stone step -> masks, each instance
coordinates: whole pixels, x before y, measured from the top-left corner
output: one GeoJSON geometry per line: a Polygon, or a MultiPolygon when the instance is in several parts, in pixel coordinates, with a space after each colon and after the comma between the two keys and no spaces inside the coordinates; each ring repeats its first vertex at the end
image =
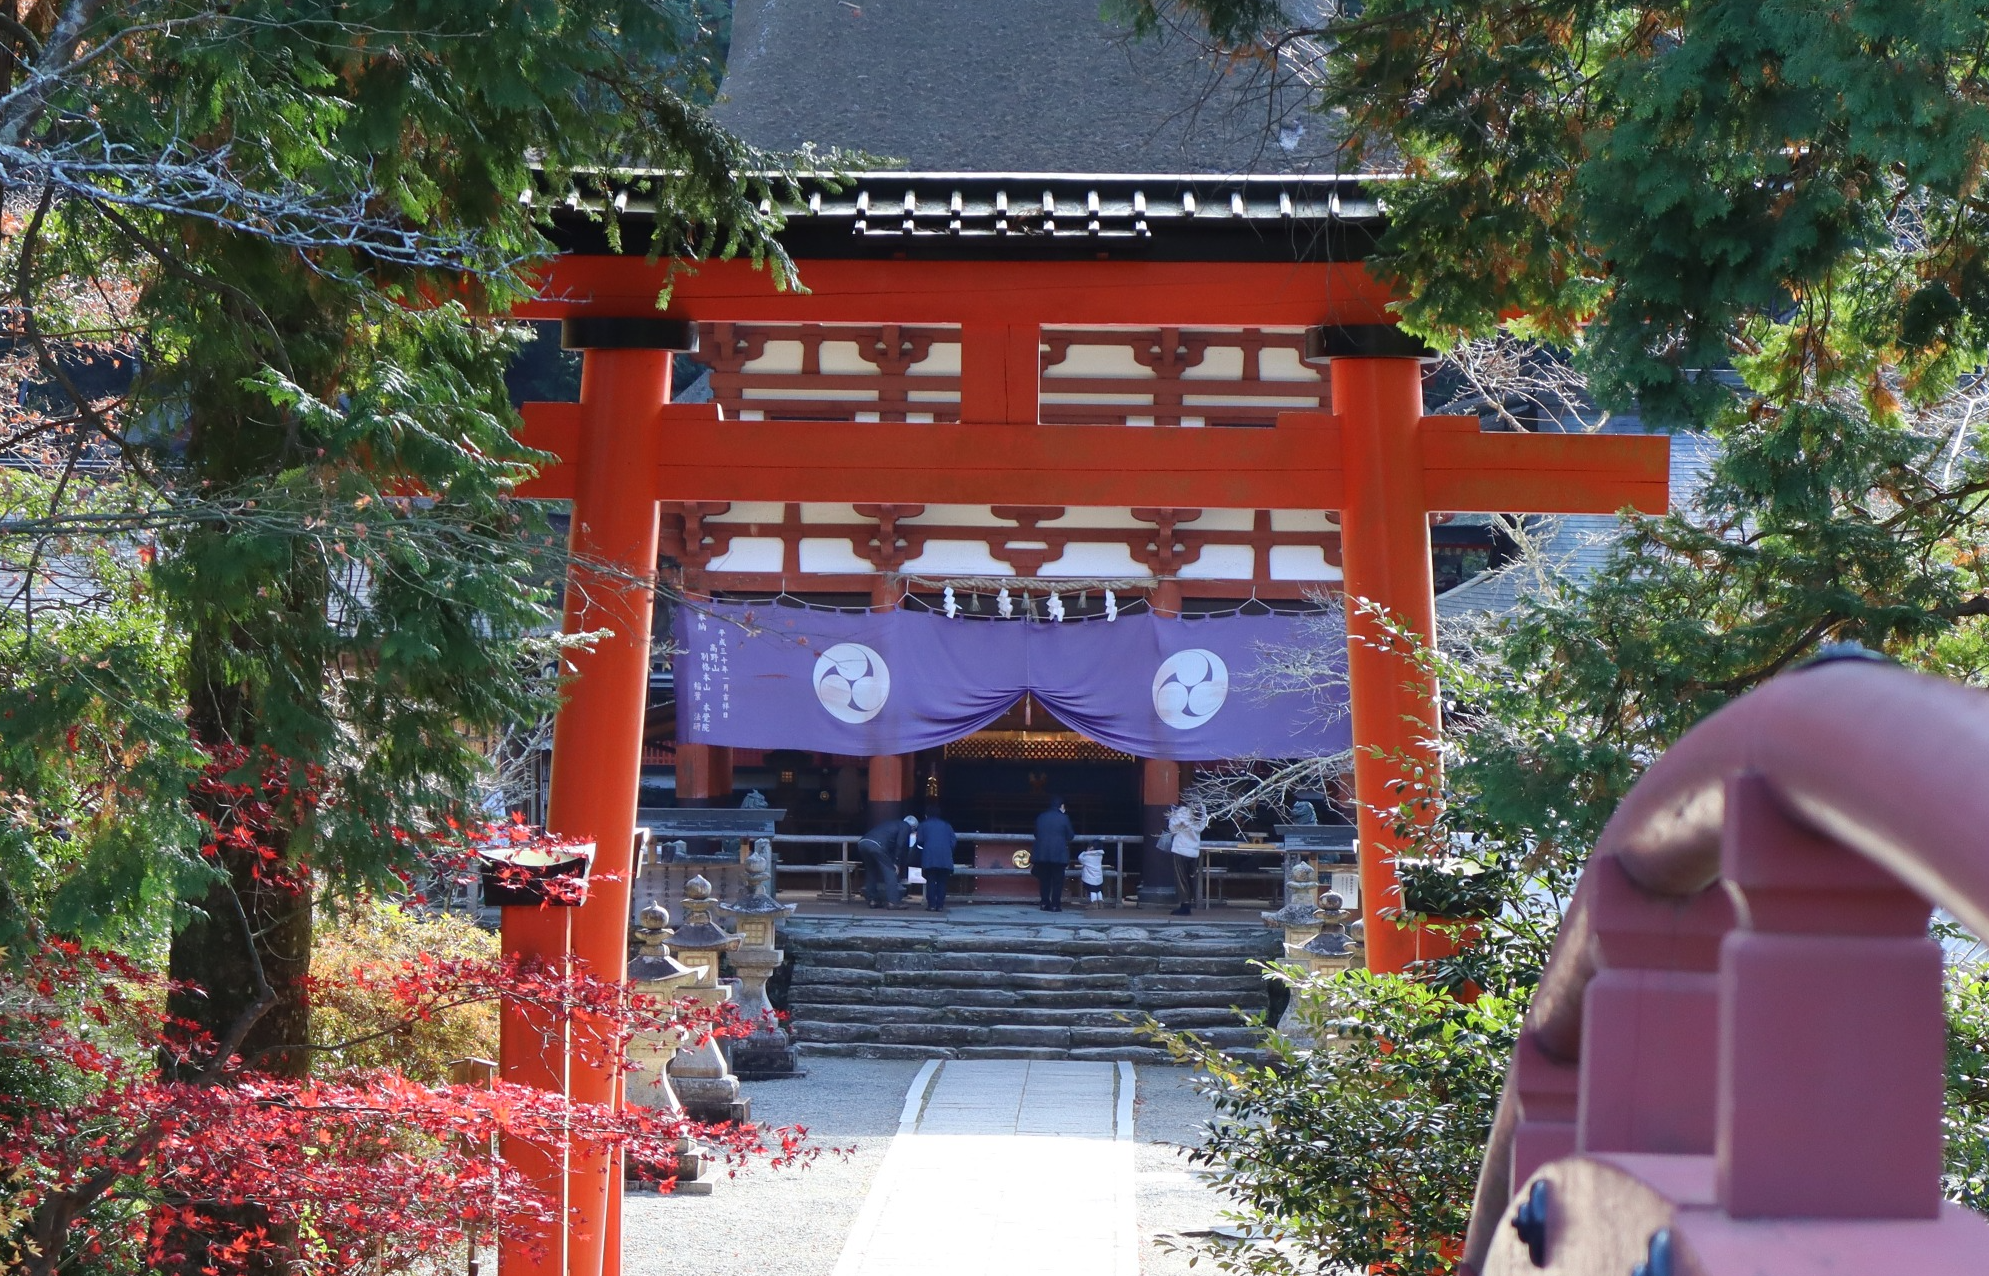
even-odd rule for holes
{"type": "MultiPolygon", "coordinates": [[[[1024,1026],[1079,1027],[1108,1027],[1143,1021],[1147,1013],[1129,1005],[1123,1008],[1002,1006],[968,1007],[916,1006],[899,1004],[812,1003],[792,1006],[789,1013],[796,1019],[837,1023],[870,1024],[933,1024],[960,1023],[976,1025],[1010,1024],[1024,1026]]],[[[1154,1016],[1169,1027],[1186,1028],[1235,1026],[1240,1018],[1231,1007],[1196,1007],[1165,1009],[1154,1016]]]]}
{"type": "Polygon", "coordinates": [[[1202,1007],[1263,1009],[1269,1002],[1262,986],[1220,997],[1196,991],[1170,991],[1123,988],[1107,992],[1095,989],[1061,990],[1028,990],[973,988],[928,988],[833,985],[809,985],[791,989],[787,1004],[788,1011],[814,1006],[916,1006],[942,1009],[992,1007],[1126,1011],[1202,1007]]]}
{"type": "Polygon", "coordinates": [[[926,951],[1024,955],[1052,953],[1072,956],[1175,957],[1274,956],[1281,951],[1281,936],[1275,931],[1234,928],[1223,933],[1196,937],[1169,931],[1158,933],[1128,927],[1129,936],[1115,938],[1106,932],[1079,931],[1048,936],[1033,934],[1006,936],[976,928],[953,933],[865,934],[837,931],[811,932],[788,929],[780,932],[779,945],[791,951],[809,953],[872,953],[926,951]]]}
{"type": "Polygon", "coordinates": [[[1108,993],[1130,989],[1135,992],[1194,992],[1219,997],[1247,996],[1262,989],[1262,977],[1249,969],[1225,974],[1153,974],[1149,975],[1025,973],[968,969],[906,969],[885,971],[846,967],[820,967],[797,961],[790,984],[792,998],[801,999],[808,995],[801,990],[824,985],[894,988],[1012,989],[1018,991],[1094,991],[1108,993]]]}
{"type": "Polygon", "coordinates": [[[1061,1049],[1001,1047],[968,1047],[960,1048],[886,1045],[869,1043],[806,1043],[799,1046],[800,1053],[809,1057],[845,1057],[883,1059],[1024,1059],[1114,1061],[1167,1065],[1172,1060],[1166,1051],[1149,1046],[1061,1049]]]}
{"type": "MultiPolygon", "coordinates": [[[[797,1043],[874,1044],[962,1048],[981,1046],[1021,1047],[1055,1049],[1100,1048],[1150,1044],[1150,1040],[1132,1025],[1081,1027],[945,1024],[857,1024],[797,1019],[790,1021],[797,1043]]],[[[1255,1045],[1259,1037],[1257,1030],[1242,1026],[1198,1028],[1193,1035],[1219,1047],[1255,1045]]]]}
{"type": "Polygon", "coordinates": [[[1057,955],[964,952],[956,950],[929,953],[924,951],[878,952],[826,948],[818,951],[795,951],[796,963],[813,970],[834,969],[897,972],[921,970],[982,970],[1017,973],[1063,973],[1081,975],[1139,975],[1172,974],[1231,975],[1253,969],[1251,963],[1272,958],[1239,953],[1191,956],[1057,955]]]}
{"type": "Polygon", "coordinates": [[[1234,1054],[1257,1055],[1261,1037],[1241,1017],[1265,1009],[1268,987],[1255,964],[1278,956],[1280,935],[1252,927],[1041,926],[861,919],[793,921],[780,938],[793,963],[784,996],[798,1047],[804,1054],[891,1058],[1016,1058],[1168,1061],[1167,1051],[1141,1034],[1149,1017],[1234,1054]]]}

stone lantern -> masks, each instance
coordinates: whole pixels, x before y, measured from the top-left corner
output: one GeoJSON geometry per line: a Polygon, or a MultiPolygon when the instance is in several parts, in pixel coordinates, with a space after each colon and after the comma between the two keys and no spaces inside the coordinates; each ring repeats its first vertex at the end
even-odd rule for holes
{"type": "Polygon", "coordinates": [[[1319,932],[1324,919],[1318,904],[1320,889],[1317,871],[1307,859],[1296,859],[1287,870],[1284,902],[1278,910],[1259,913],[1267,927],[1282,928],[1285,946],[1302,945],[1319,932]]]}
{"type": "Polygon", "coordinates": [[[735,999],[741,1016],[753,1026],[750,1035],[732,1042],[732,1064],[735,1075],[745,1079],[792,1076],[797,1070],[796,1051],[787,1029],[777,1019],[766,993],[768,980],[785,962],[785,953],[776,946],[778,923],[793,912],[796,906],[780,904],[773,896],[773,853],[770,839],[756,839],[746,861],[744,897],[738,903],[720,906],[720,910],[735,920],[741,942],[731,959],[741,983],[735,999]]]}
{"type": "MultiPolygon", "coordinates": [[[[1361,959],[1362,944],[1348,934],[1347,922],[1353,915],[1344,909],[1340,897],[1329,892],[1320,899],[1321,927],[1303,944],[1286,943],[1285,950],[1287,957],[1302,967],[1309,977],[1349,969],[1361,959]]],[[[1281,1033],[1300,1048],[1314,1048],[1318,1044],[1305,1024],[1287,1011],[1277,1026],[1281,1033]]]]}
{"type": "MultiPolygon", "coordinates": [[[[705,969],[683,965],[668,953],[669,915],[660,903],[653,902],[643,909],[637,918],[638,952],[629,964],[628,977],[636,992],[670,1002],[683,998],[684,990],[704,977],[705,969]]],[[[628,1047],[633,1067],[626,1081],[630,1102],[681,1115],[685,1110],[671,1086],[669,1069],[686,1037],[681,1029],[666,1028],[640,1032],[628,1047]]],[[[675,1195],[709,1195],[714,1184],[702,1177],[709,1159],[706,1150],[687,1135],[676,1140],[677,1173],[675,1195]]]]}
{"type": "Polygon", "coordinates": [[[1346,922],[1350,915],[1342,907],[1340,897],[1329,892],[1322,898],[1319,910],[1322,919],[1319,929],[1303,944],[1287,942],[1285,953],[1305,967],[1308,974],[1328,973],[1350,968],[1361,955],[1361,944],[1348,934],[1346,922]]]}
{"type": "MultiPolygon", "coordinates": [[[[669,915],[660,903],[653,902],[643,909],[637,918],[638,952],[628,966],[628,979],[636,992],[668,1002],[684,996],[683,990],[701,978],[704,971],[682,964],[668,953],[669,915]]],[[[670,1085],[667,1068],[683,1042],[683,1032],[673,1029],[640,1032],[630,1046],[631,1058],[638,1066],[628,1079],[628,1094],[631,1101],[659,1110],[681,1111],[681,1105],[670,1085]]]]}
{"type": "MultiPolygon", "coordinates": [[[[683,986],[681,994],[711,1007],[731,1001],[733,989],[718,979],[720,955],[738,949],[742,938],[724,930],[711,919],[717,906],[710,883],[700,874],[689,879],[683,904],[684,921],[664,942],[682,965],[699,968],[699,977],[683,986]]],[[[671,1084],[687,1113],[697,1120],[712,1122],[749,1120],[750,1102],[740,1096],[738,1079],[731,1073],[717,1036],[706,1035],[702,1041],[686,1041],[667,1067],[671,1084]]]]}

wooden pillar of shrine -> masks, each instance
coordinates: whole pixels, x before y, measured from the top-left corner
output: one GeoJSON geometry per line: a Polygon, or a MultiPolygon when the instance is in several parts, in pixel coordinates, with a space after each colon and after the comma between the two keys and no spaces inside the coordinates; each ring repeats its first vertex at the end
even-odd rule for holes
{"type": "Polygon", "coordinates": [[[870,758],[868,772],[868,827],[912,813],[910,797],[911,775],[915,759],[910,755],[878,755],[870,758]]]}
{"type": "Polygon", "coordinates": [[[1140,762],[1142,831],[1145,838],[1138,863],[1141,875],[1138,895],[1141,906],[1171,908],[1181,903],[1175,883],[1171,850],[1166,844],[1165,833],[1168,815],[1180,797],[1181,763],[1144,757],[1140,762]]]}
{"type": "Polygon", "coordinates": [[[734,791],[733,750],[728,746],[680,742],[677,747],[676,792],[679,806],[696,808],[729,806],[734,791]]]}

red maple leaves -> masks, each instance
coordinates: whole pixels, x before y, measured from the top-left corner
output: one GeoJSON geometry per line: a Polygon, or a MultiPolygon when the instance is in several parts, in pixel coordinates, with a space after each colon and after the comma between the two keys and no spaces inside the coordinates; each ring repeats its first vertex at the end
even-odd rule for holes
{"type": "MultiPolygon", "coordinates": [[[[586,1146],[621,1148],[632,1162],[669,1167],[679,1138],[687,1133],[735,1158],[762,1157],[781,1165],[811,1156],[798,1131],[742,1126],[694,1127],[675,1114],[636,1108],[620,1112],[500,1080],[490,1087],[417,1084],[392,1071],[341,1072],[331,1065],[301,1082],[256,1072],[253,1060],[217,1057],[213,1040],[191,1025],[162,1017],[166,981],[119,956],[56,944],[0,970],[0,1051],[62,1072],[69,1093],[63,1102],[19,1107],[0,1101],[0,1180],[9,1183],[14,1235],[0,1234],[1,1266],[51,1276],[74,1257],[113,1250],[145,1264],[226,1276],[273,1258],[313,1271],[400,1270],[497,1227],[543,1234],[558,1221],[556,1204],[533,1189],[498,1149],[517,1142],[558,1153],[586,1146]]],[[[501,999],[549,1033],[571,1034],[581,1058],[625,1069],[628,1043],[637,1031],[671,1029],[696,1037],[745,1031],[730,1009],[660,1002],[574,966],[425,958],[359,972],[396,1020],[379,1025],[386,1033],[467,1001],[501,999]]],[[[339,1043],[311,1043],[326,1061],[339,1043]]]]}

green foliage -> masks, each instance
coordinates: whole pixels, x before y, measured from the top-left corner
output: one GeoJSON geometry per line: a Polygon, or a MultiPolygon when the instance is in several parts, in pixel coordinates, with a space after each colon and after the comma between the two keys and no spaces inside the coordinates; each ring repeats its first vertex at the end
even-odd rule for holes
{"type": "Polygon", "coordinates": [[[1947,976],[1946,997],[1949,1024],[1945,1113],[1946,1139],[1945,1189],[1949,1198],[1980,1212],[1989,1213],[1989,969],[1982,964],[1979,944],[1973,960],[1952,965],[1947,976]]]}
{"type": "Polygon", "coordinates": [[[389,1068],[417,1084],[440,1085],[450,1082],[449,1065],[463,1058],[495,1059],[498,1046],[498,1008],[487,999],[471,999],[459,1005],[428,1007],[421,1019],[409,1020],[400,991],[387,985],[424,956],[442,961],[498,961],[499,938],[456,914],[422,914],[390,902],[368,898],[342,906],[318,920],[312,958],[314,1033],[319,1044],[345,1048],[320,1050],[312,1061],[316,1072],[389,1068]]]}
{"type": "MultiPolygon", "coordinates": [[[[80,536],[50,544],[47,555],[61,564],[56,588],[91,605],[0,612],[0,853],[0,947],[19,944],[29,918],[61,934],[95,933],[133,951],[162,951],[174,901],[201,888],[211,875],[196,853],[197,827],[185,809],[184,797],[200,763],[175,706],[183,642],[146,586],[144,566],[129,546],[119,553],[94,537],[80,536]]],[[[48,483],[33,472],[0,469],[0,508],[11,514],[46,502],[48,483]]],[[[87,512],[112,515],[115,504],[97,500],[87,512]]]]}
{"type": "Polygon", "coordinates": [[[1273,1036],[1264,1063],[1244,1063],[1181,1033],[1158,1034],[1177,1060],[1198,1069],[1199,1085],[1216,1110],[1205,1141],[1188,1155],[1237,1205],[1230,1217],[1270,1243],[1206,1249],[1203,1254],[1221,1271],[1275,1273],[1382,1269],[1410,1276],[1447,1272],[1454,1257],[1444,1242],[1461,1236],[1469,1215],[1481,1154],[1519,1027],[1519,1006],[1492,996],[1465,1005],[1446,991],[1405,979],[1354,971],[1312,976],[1279,967],[1294,989],[1285,1031],[1297,1025],[1320,1047],[1300,1047],[1288,1036],[1273,1036]]]}
{"type": "Polygon", "coordinates": [[[1356,164],[1401,174],[1385,188],[1390,223],[1380,265],[1402,282],[1404,322],[1427,335],[1483,333],[1518,313],[1532,332],[1570,341],[1586,324],[1585,360],[1605,401],[1663,420],[1707,422],[1734,401],[1732,385],[1703,373],[1760,352],[1759,323],[1791,323],[1802,335],[1776,356],[1787,380],[1872,369],[1869,356],[1880,353],[1932,388],[1975,362],[1989,329],[1980,156],[1989,134],[1989,87],[1982,53],[1989,3],[1965,0],[1940,5],[1566,0],[1339,0],[1301,6],[1264,0],[1118,0],[1147,27],[1186,25],[1241,59],[1303,59],[1356,164]]]}
{"type": "MultiPolygon", "coordinates": [[[[210,748],[237,744],[322,778],[263,847],[336,892],[389,887],[418,857],[425,837],[488,782],[478,741],[550,709],[559,645],[539,510],[508,495],[542,458],[518,446],[502,375],[521,338],[500,317],[534,288],[530,267],[550,252],[535,191],[562,191],[570,173],[641,166],[659,212],[655,252],[746,256],[793,283],[763,201],[814,157],[764,154],[729,138],[709,117],[720,39],[704,0],[368,0],[345,2],[147,0],[74,9],[74,30],[41,5],[0,38],[32,89],[0,102],[9,209],[0,236],[1,362],[25,387],[21,411],[0,414],[0,712],[0,942],[40,928],[111,943],[163,941],[176,899],[215,922],[198,944],[239,939],[226,901],[257,869],[227,846],[203,845],[189,786],[210,748]],[[81,594],[54,581],[62,573],[91,579],[81,594]]],[[[175,970],[210,983],[219,975],[196,963],[175,970]]]]}

